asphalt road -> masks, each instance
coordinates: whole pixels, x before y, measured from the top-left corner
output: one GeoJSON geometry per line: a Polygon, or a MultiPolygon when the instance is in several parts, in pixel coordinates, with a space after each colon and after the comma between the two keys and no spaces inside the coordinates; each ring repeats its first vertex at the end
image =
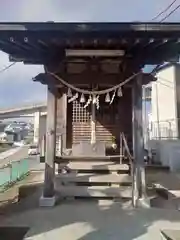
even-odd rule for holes
{"type": "Polygon", "coordinates": [[[4,159],[0,160],[0,166],[6,165],[7,164],[13,161],[17,161],[22,159],[24,158],[28,158],[28,146],[25,146],[23,147],[13,154],[9,156],[4,159]]]}
{"type": "Polygon", "coordinates": [[[28,153],[28,146],[25,146],[21,148],[16,152],[8,157],[4,159],[0,159],[0,167],[2,167],[7,164],[11,162],[16,161],[23,159],[28,159],[28,166],[29,170],[37,171],[44,170],[45,166],[45,164],[44,163],[40,163],[40,160],[39,155],[29,156],[28,153]]]}

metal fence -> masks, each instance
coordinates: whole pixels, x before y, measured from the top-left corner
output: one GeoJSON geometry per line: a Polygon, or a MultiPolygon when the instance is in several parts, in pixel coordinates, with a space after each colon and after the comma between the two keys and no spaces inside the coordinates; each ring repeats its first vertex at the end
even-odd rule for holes
{"type": "Polygon", "coordinates": [[[29,168],[28,159],[23,159],[18,161],[13,162],[10,164],[4,166],[0,168],[0,191],[4,190],[5,187],[19,180],[25,175],[29,172],[29,168]]]}
{"type": "Polygon", "coordinates": [[[178,127],[180,119],[170,119],[168,120],[156,122],[150,122],[148,127],[147,128],[147,133],[146,133],[148,137],[147,138],[151,140],[154,139],[162,140],[169,139],[178,139],[179,137],[178,127]]]}

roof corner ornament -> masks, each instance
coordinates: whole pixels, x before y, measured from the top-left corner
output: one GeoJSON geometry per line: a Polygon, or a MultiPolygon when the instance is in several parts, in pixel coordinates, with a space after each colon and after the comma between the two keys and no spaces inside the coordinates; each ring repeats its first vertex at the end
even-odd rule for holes
{"type": "Polygon", "coordinates": [[[28,42],[28,37],[24,37],[24,42],[28,42]]]}

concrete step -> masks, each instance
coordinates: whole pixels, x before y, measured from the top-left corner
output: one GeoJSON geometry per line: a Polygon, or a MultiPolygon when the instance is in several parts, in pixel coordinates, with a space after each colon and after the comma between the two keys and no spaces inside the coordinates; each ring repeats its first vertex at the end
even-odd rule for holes
{"type": "MultiPolygon", "coordinates": [[[[55,159],[55,163],[59,163],[73,161],[80,161],[84,162],[89,161],[111,161],[111,160],[113,161],[120,162],[120,155],[104,156],[100,156],[96,157],[92,156],[59,156],[57,155],[55,159]]],[[[45,162],[45,156],[40,156],[40,162],[45,162]]],[[[123,158],[125,157],[123,156],[122,156],[123,158]]]]}
{"type": "Polygon", "coordinates": [[[118,183],[118,184],[122,183],[127,184],[131,184],[132,182],[132,178],[130,175],[126,174],[98,174],[84,173],[80,173],[76,174],[74,173],[71,173],[67,174],[59,174],[56,176],[56,180],[61,181],[65,183],[71,182],[84,183],[88,182],[93,183],[118,183]]]}
{"type": "Polygon", "coordinates": [[[72,161],[88,161],[86,160],[93,161],[99,161],[118,160],[120,159],[120,155],[116,155],[104,156],[105,155],[101,156],[88,156],[90,155],[84,156],[73,156],[69,155],[71,156],[56,156],[57,159],[72,161]]]}
{"type": "Polygon", "coordinates": [[[67,164],[61,164],[62,167],[65,166],[72,170],[96,170],[101,170],[118,171],[127,171],[129,170],[129,166],[126,164],[119,164],[112,162],[114,161],[104,162],[99,161],[95,162],[71,162],[67,164]]]}
{"type": "Polygon", "coordinates": [[[131,199],[132,195],[132,188],[130,187],[115,187],[97,186],[89,186],[91,187],[83,186],[60,186],[60,184],[58,188],[57,186],[56,189],[57,193],[59,193],[61,197],[76,197],[103,198],[107,198],[109,197],[114,198],[118,198],[131,199]]]}

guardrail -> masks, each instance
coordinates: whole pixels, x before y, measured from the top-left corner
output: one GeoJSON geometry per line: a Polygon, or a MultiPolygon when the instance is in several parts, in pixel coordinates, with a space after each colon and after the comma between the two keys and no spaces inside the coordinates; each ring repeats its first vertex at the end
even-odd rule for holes
{"type": "Polygon", "coordinates": [[[16,182],[21,179],[26,175],[28,174],[29,170],[29,168],[28,159],[22,159],[18,161],[15,161],[9,164],[2,167],[0,167],[0,192],[7,188],[10,185],[16,182]]]}

